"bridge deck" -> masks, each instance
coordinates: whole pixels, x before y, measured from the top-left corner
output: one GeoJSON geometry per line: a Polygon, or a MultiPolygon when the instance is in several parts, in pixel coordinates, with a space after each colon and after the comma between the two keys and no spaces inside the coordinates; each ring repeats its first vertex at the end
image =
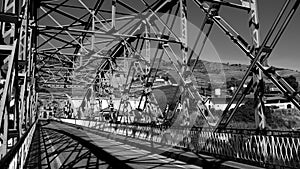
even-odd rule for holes
{"type": "Polygon", "coordinates": [[[143,141],[136,139],[98,131],[94,131],[84,128],[52,121],[49,123],[45,122],[41,122],[36,131],[34,136],[26,163],[25,168],[78,168],[259,168],[230,161],[222,161],[212,157],[203,155],[197,155],[193,153],[148,142],[143,141]]]}

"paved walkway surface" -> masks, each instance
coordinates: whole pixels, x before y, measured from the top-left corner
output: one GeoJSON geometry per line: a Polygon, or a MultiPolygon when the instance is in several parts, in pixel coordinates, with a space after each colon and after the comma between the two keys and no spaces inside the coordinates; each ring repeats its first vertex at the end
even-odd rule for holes
{"type": "Polygon", "coordinates": [[[258,168],[251,166],[229,161],[222,161],[210,156],[200,155],[182,150],[156,144],[137,139],[94,130],[83,127],[61,123],[52,120],[50,123],[45,122],[41,122],[41,125],[37,127],[26,163],[26,168],[30,169],[35,168],[49,168],[53,169],[64,168],[114,168],[118,169],[125,168],[178,168],[189,168],[193,169],[200,168],[207,168],[211,169],[216,168],[258,168]]]}

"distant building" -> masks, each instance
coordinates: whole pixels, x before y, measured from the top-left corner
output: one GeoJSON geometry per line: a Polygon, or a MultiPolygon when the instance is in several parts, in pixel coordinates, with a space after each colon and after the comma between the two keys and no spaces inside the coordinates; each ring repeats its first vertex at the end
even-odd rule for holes
{"type": "Polygon", "coordinates": [[[274,84],[270,82],[267,82],[265,83],[266,93],[264,94],[269,95],[276,95],[281,94],[281,92],[274,84]]]}
{"type": "Polygon", "coordinates": [[[293,109],[295,108],[294,104],[293,104],[285,98],[281,96],[275,96],[273,97],[266,97],[266,102],[265,106],[268,107],[272,107],[274,109],[293,109]]]}
{"type": "MultiPolygon", "coordinates": [[[[231,99],[230,97],[218,97],[216,98],[212,98],[208,100],[210,101],[207,101],[206,106],[210,109],[220,110],[224,111],[231,99]]],[[[248,101],[249,100],[254,98],[250,96],[246,98],[245,98],[241,104],[240,105],[240,106],[246,104],[244,103],[248,101]]],[[[236,105],[236,103],[233,103],[230,107],[229,109],[231,109],[235,107],[236,105]]]]}

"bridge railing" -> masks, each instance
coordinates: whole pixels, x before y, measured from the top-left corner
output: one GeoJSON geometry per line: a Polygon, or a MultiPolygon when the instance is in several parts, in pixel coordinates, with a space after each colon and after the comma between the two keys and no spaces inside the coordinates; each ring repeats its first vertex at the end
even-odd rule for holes
{"type": "Polygon", "coordinates": [[[9,168],[10,169],[19,169],[24,167],[29,150],[32,140],[34,132],[36,128],[36,126],[37,120],[36,120],[27,131],[16,144],[1,160],[0,163],[0,168],[3,169],[9,168]]]}
{"type": "Polygon", "coordinates": [[[256,130],[246,130],[232,129],[219,132],[214,132],[214,129],[210,128],[201,128],[173,127],[169,128],[161,125],[141,125],[117,124],[100,121],[65,119],[60,119],[60,121],[87,127],[94,129],[140,139],[147,141],[152,141],[161,144],[180,147],[188,149],[197,153],[204,153],[213,155],[227,160],[231,160],[262,166],[279,166],[296,168],[300,168],[300,132],[268,131],[262,134],[258,134],[256,130]]]}

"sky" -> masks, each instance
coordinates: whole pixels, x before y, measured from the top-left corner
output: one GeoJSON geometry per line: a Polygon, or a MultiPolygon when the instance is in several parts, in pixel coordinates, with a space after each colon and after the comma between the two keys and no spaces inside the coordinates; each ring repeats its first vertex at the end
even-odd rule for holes
{"type": "MultiPolygon", "coordinates": [[[[297,70],[300,70],[300,50],[299,46],[300,36],[299,29],[300,31],[300,10],[299,7],[280,40],[273,51],[269,61],[269,65],[297,70]]],[[[223,62],[248,64],[251,60],[227,37],[225,35],[215,24],[209,38],[209,42],[206,47],[208,51],[215,50],[213,53],[217,52],[219,56],[219,61],[223,62]]],[[[262,41],[283,4],[287,0],[257,0],[258,2],[261,39],[262,41]]],[[[230,7],[222,6],[219,14],[250,43],[250,32],[248,26],[249,16],[247,12],[239,9],[235,9],[230,7]]],[[[193,29],[199,29],[203,21],[204,14],[199,7],[191,0],[187,0],[188,21],[194,26],[188,28],[191,32],[193,36],[193,29]]],[[[210,54],[206,52],[207,57],[201,59],[212,61],[217,61],[214,57],[210,58],[210,54]]],[[[138,8],[138,3],[134,3],[130,0],[122,0],[123,2],[128,3],[133,6],[136,4],[136,8],[138,8]]],[[[231,2],[240,3],[240,0],[225,0],[231,2]]],[[[112,2],[105,0],[105,3],[109,4],[112,2]]],[[[73,2],[79,3],[76,0],[71,1],[73,2]]],[[[140,2],[140,0],[133,0],[136,2],[140,2]]],[[[190,40],[195,37],[190,36],[190,40]]],[[[295,0],[291,0],[291,2],[295,2],[295,0]]],[[[87,3],[91,1],[83,1],[87,3]]],[[[120,4],[117,9],[119,9],[120,4]]]]}
{"type": "MultiPolygon", "coordinates": [[[[299,7],[295,14],[280,40],[275,47],[268,61],[269,65],[297,70],[300,70],[300,56],[299,54],[300,50],[299,46],[300,36],[299,32],[300,28],[300,11],[299,7]]],[[[238,47],[234,45],[215,24],[209,38],[209,39],[214,46],[218,53],[222,62],[237,63],[241,63],[248,64],[250,60],[241,51],[238,47]]],[[[258,0],[258,11],[259,15],[260,27],[261,42],[262,42],[267,33],[284,3],[286,0],[258,0]]],[[[248,13],[239,9],[235,9],[230,7],[223,6],[220,11],[220,15],[250,43],[250,34],[248,26],[248,13]]],[[[198,27],[202,24],[203,16],[203,12],[192,1],[188,1],[188,18],[190,22],[194,24],[198,27]]],[[[231,2],[239,3],[239,0],[232,0],[231,2]]],[[[295,2],[294,0],[291,2],[295,2]]]]}

